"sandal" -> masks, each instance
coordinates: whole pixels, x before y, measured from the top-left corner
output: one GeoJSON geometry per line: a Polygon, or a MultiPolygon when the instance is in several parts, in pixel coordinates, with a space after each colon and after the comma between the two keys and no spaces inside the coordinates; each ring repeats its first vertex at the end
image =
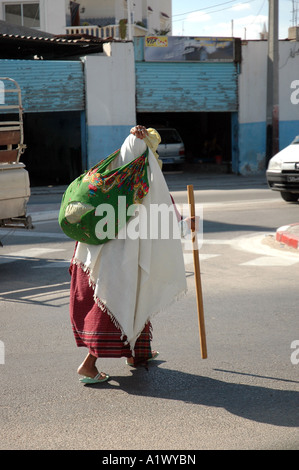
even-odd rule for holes
{"type": "Polygon", "coordinates": [[[98,373],[94,378],[86,376],[78,380],[82,383],[88,384],[92,384],[101,383],[106,381],[110,378],[108,374],[105,374],[104,378],[101,374],[102,373],[98,373]]]}

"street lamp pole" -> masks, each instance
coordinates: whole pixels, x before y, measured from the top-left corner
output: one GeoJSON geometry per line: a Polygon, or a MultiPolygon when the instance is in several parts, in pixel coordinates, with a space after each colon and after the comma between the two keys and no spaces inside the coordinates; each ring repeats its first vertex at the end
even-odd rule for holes
{"type": "Polygon", "coordinates": [[[131,8],[131,0],[127,0],[127,4],[128,22],[128,39],[131,40],[132,40],[132,25],[131,8]]]}
{"type": "Polygon", "coordinates": [[[271,157],[279,151],[279,82],[279,68],[278,70],[279,52],[278,22],[279,14],[279,0],[268,0],[269,4],[268,33],[268,45],[267,68],[267,94],[266,127],[266,165],[267,165],[271,157]]]}

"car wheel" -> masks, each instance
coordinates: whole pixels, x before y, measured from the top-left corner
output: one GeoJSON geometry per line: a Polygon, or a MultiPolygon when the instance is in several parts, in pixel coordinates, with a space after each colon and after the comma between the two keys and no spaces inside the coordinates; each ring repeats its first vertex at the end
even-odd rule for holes
{"type": "Polygon", "coordinates": [[[280,194],[283,199],[284,200],[288,202],[294,202],[298,200],[299,196],[299,194],[295,193],[287,192],[280,192],[280,194]]]}

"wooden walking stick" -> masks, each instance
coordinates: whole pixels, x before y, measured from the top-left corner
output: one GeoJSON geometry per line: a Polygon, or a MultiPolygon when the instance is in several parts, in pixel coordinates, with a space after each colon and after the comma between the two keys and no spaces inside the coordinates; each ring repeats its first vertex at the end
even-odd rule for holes
{"type": "MultiPolygon", "coordinates": [[[[202,359],[207,358],[207,350],[205,328],[204,316],[203,299],[202,293],[201,278],[199,256],[197,241],[196,231],[195,226],[191,228],[192,243],[193,251],[193,258],[195,275],[196,293],[198,316],[199,330],[201,351],[201,355],[202,359]]],[[[195,207],[194,198],[193,185],[188,185],[187,187],[189,208],[190,208],[190,216],[195,219],[195,207]]]]}

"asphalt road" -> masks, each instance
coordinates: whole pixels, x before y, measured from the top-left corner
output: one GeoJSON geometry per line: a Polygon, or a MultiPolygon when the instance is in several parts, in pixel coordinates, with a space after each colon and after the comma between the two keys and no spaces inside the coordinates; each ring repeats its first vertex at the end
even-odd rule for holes
{"type": "Polygon", "coordinates": [[[153,347],[160,351],[159,358],[146,370],[128,368],[124,360],[104,359],[98,367],[111,375],[111,381],[100,385],[84,386],[79,383],[76,370],[87,352],[76,347],[71,331],[68,314],[69,284],[68,264],[75,245],[61,233],[56,220],[62,188],[34,188],[28,209],[34,220],[35,230],[0,230],[0,238],[4,245],[0,254],[1,303],[0,338],[5,350],[4,364],[0,364],[0,449],[61,449],[144,450],[299,449],[299,376],[298,354],[292,344],[299,339],[298,322],[298,272],[299,254],[276,245],[273,240],[276,228],[284,224],[298,222],[298,204],[286,204],[277,194],[269,191],[262,178],[245,178],[228,175],[165,174],[170,189],[178,206],[187,202],[186,184],[194,184],[196,202],[203,215],[203,244],[200,250],[200,263],[207,337],[208,359],[202,359],[200,353],[192,253],[185,253],[188,293],[184,298],[153,319],[154,334],[153,347]]]}

